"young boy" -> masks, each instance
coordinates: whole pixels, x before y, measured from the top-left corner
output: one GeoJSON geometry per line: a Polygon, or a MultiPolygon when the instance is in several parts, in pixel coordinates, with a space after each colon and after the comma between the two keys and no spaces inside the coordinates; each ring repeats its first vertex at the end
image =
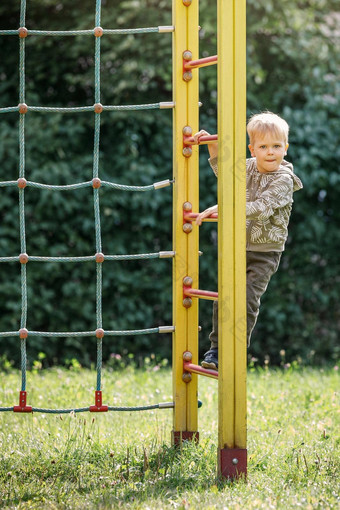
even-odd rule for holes
{"type": "MultiPolygon", "coordinates": [[[[252,158],[247,159],[246,164],[246,251],[247,309],[247,341],[249,347],[251,335],[256,323],[259,312],[260,300],[266,290],[271,277],[277,270],[288,234],[288,225],[293,203],[293,193],[303,187],[299,178],[294,174],[292,164],[284,160],[288,147],[288,137],[289,127],[285,120],[270,112],[253,115],[246,126],[249,138],[249,148],[252,158]]],[[[202,363],[203,368],[218,369],[218,302],[214,300],[213,311],[213,328],[210,334],[211,348],[205,354],[202,363]]],[[[218,143],[208,145],[210,156],[209,162],[216,176],[218,172],[217,165],[218,143]]],[[[218,206],[216,205],[200,213],[196,220],[197,225],[201,225],[203,219],[218,211],[218,206]]],[[[208,135],[206,131],[202,130],[194,135],[195,142],[199,143],[200,137],[208,135]]]]}

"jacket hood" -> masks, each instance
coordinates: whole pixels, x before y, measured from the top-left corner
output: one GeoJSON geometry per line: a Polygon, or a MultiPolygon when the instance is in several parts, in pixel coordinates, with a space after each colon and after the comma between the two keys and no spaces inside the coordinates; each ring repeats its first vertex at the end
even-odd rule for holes
{"type": "Polygon", "coordinates": [[[285,160],[283,160],[277,172],[283,174],[288,174],[290,175],[292,179],[294,184],[293,189],[294,192],[299,190],[303,188],[303,185],[301,180],[300,179],[294,172],[292,163],[289,162],[285,160]]]}

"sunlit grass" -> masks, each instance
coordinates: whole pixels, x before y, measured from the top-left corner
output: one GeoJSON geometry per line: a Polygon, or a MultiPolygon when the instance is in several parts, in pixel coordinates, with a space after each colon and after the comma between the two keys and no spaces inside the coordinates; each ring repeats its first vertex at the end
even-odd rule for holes
{"type": "MultiPolygon", "coordinates": [[[[87,413],[65,415],[0,413],[0,508],[70,508],[74,509],[101,508],[163,508],[202,509],[237,508],[241,509],[298,508],[316,509],[339,508],[339,424],[339,377],[336,369],[290,369],[285,371],[268,369],[251,370],[248,377],[248,482],[222,483],[216,477],[216,451],[218,418],[217,401],[217,381],[205,378],[199,380],[199,398],[204,402],[199,414],[200,445],[186,444],[179,452],[171,447],[172,410],[94,414],[87,413]]],[[[43,408],[82,407],[94,404],[95,373],[88,370],[66,370],[57,368],[28,374],[28,404],[43,408]]],[[[171,370],[167,369],[153,371],[152,367],[146,371],[130,368],[117,372],[103,371],[103,402],[116,406],[148,405],[172,400],[171,370]]],[[[16,370],[1,374],[0,407],[17,405],[20,375],[16,370]]]]}

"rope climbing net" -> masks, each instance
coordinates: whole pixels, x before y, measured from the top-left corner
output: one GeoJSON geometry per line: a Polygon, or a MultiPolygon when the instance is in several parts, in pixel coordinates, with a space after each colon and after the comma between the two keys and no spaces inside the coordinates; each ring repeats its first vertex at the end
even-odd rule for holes
{"type": "Polygon", "coordinates": [[[171,258],[175,255],[172,251],[126,255],[103,255],[102,248],[100,204],[100,188],[105,187],[115,190],[134,192],[145,192],[172,185],[172,181],[168,180],[154,183],[147,186],[129,186],[101,180],[99,174],[100,114],[106,111],[121,111],[172,108],[174,103],[168,102],[150,104],[113,106],[101,104],[100,74],[101,52],[100,53],[102,35],[121,34],[162,33],[173,31],[173,27],[158,27],[118,30],[101,29],[101,0],[96,0],[95,28],[91,30],[55,31],[27,30],[26,25],[26,0],[21,0],[20,9],[20,28],[16,30],[0,30],[0,36],[17,36],[19,40],[19,105],[0,108],[0,114],[19,112],[19,175],[16,181],[0,181],[0,188],[18,187],[19,212],[20,255],[0,258],[0,263],[21,263],[21,314],[19,331],[0,332],[0,337],[19,337],[21,344],[21,388],[18,406],[8,407],[0,407],[0,411],[56,413],[64,413],[89,411],[93,412],[146,410],[173,406],[173,402],[140,407],[114,407],[102,404],[101,380],[102,374],[102,344],[104,336],[120,336],[156,333],[169,333],[174,330],[174,326],[167,326],[135,330],[116,331],[104,329],[102,315],[102,266],[104,261],[164,258],[171,258]],[[27,363],[26,344],[27,338],[34,336],[57,337],[95,337],[97,342],[97,376],[95,396],[95,404],[88,407],[69,409],[46,409],[33,407],[26,404],[26,379],[27,363]],[[95,37],[94,100],[94,105],[74,108],[54,108],[27,105],[25,99],[25,41],[28,36],[41,36],[67,36],[82,35],[95,37]],[[93,169],[92,180],[60,186],[39,183],[25,179],[25,116],[30,112],[45,112],[52,113],[93,112],[95,117],[94,128],[93,169]],[[84,262],[93,261],[96,265],[96,329],[89,331],[51,332],[28,330],[27,265],[29,261],[42,262],[84,262]],[[25,225],[25,188],[37,188],[43,190],[60,191],[75,190],[92,186],[94,203],[95,254],[78,257],[48,257],[27,255],[25,225]]]}

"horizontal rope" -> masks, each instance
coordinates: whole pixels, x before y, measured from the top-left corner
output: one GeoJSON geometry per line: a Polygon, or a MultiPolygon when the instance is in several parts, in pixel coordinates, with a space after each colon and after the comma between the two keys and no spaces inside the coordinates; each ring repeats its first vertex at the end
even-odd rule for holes
{"type": "MultiPolygon", "coordinates": [[[[168,409],[176,407],[174,402],[164,402],[156,404],[143,406],[108,406],[108,411],[119,412],[124,412],[143,411],[157,409],[168,409]]],[[[48,414],[68,414],[82,412],[86,412],[90,411],[90,407],[74,408],[64,409],[60,409],[40,408],[32,407],[32,412],[39,412],[48,414]]],[[[14,407],[0,407],[0,412],[8,412],[13,411],[14,407]]],[[[202,401],[197,400],[198,408],[202,408],[202,401]]]]}
{"type": "MultiPolygon", "coordinates": [[[[158,409],[162,409],[173,408],[174,404],[171,402],[165,404],[163,403],[151,405],[141,406],[133,406],[129,407],[125,406],[124,407],[108,406],[108,411],[115,412],[123,412],[144,411],[158,409]]],[[[90,410],[89,407],[62,409],[58,409],[40,408],[32,407],[32,412],[37,412],[49,414],[66,414],[83,412],[87,412],[90,410]]],[[[0,412],[4,412],[13,411],[13,407],[0,407],[0,412]]]]}
{"type": "Polygon", "coordinates": [[[18,186],[18,181],[1,181],[0,183],[0,187],[13,187],[18,186]]]}
{"type": "MultiPolygon", "coordinates": [[[[90,35],[94,36],[94,29],[80,30],[59,31],[43,30],[33,30],[27,29],[27,35],[44,36],[69,36],[86,35],[90,35]]],[[[163,27],[156,27],[137,28],[129,29],[103,29],[103,35],[128,35],[132,34],[153,33],[164,33],[163,27]]],[[[16,30],[0,30],[0,35],[14,35],[18,36],[20,31],[16,30]]],[[[169,29],[173,27],[167,27],[169,32],[174,30],[169,29]]]]}
{"type": "MultiPolygon", "coordinates": [[[[32,331],[28,330],[28,337],[33,336],[60,337],[85,337],[96,336],[96,330],[91,331],[69,332],[56,332],[36,331],[32,331]]],[[[119,336],[140,335],[145,334],[164,333],[164,327],[158,327],[154,328],[143,329],[129,330],[104,330],[104,336],[119,336]]],[[[19,331],[11,331],[9,332],[0,332],[0,337],[19,337],[19,331]]],[[[170,325],[169,328],[173,328],[170,325]]]]}
{"type": "MultiPolygon", "coordinates": [[[[136,260],[150,259],[163,258],[172,258],[172,252],[156,252],[154,253],[134,254],[112,255],[104,255],[104,260],[113,261],[136,260]],[[163,256],[163,253],[170,253],[167,257],[163,256]]],[[[81,262],[87,262],[96,261],[96,254],[91,256],[67,257],[55,257],[33,256],[28,256],[28,261],[37,262],[74,262],[72,263],[81,262]]],[[[10,257],[0,257],[0,262],[20,262],[19,256],[10,257]]]]}
{"type": "MultiPolygon", "coordinates": [[[[84,188],[93,187],[93,181],[88,181],[66,185],[57,185],[45,184],[32,181],[25,181],[25,187],[29,187],[39,189],[44,189],[54,191],[67,191],[84,188]]],[[[150,185],[142,186],[134,186],[115,183],[107,181],[101,181],[100,187],[106,187],[120,190],[127,191],[143,192],[161,188],[157,185],[160,183],[154,183],[150,185]]],[[[0,181],[0,187],[14,187],[18,186],[18,181],[0,181]]],[[[170,186],[173,181],[168,180],[160,187],[170,186]]]]}
{"type": "MultiPolygon", "coordinates": [[[[27,112],[57,113],[71,113],[90,112],[94,112],[94,106],[70,107],[53,107],[31,106],[27,106],[27,112]]],[[[103,111],[119,111],[136,110],[159,109],[163,109],[164,107],[162,101],[157,103],[148,104],[130,105],[102,105],[103,111]]],[[[0,113],[19,112],[19,105],[14,107],[8,107],[0,108],[0,113]]],[[[173,107],[172,103],[166,103],[169,108],[173,107]]]]}
{"type": "Polygon", "coordinates": [[[19,111],[18,106],[14,106],[16,107],[10,107],[0,108],[0,113],[6,113],[17,112],[19,111]]]}

